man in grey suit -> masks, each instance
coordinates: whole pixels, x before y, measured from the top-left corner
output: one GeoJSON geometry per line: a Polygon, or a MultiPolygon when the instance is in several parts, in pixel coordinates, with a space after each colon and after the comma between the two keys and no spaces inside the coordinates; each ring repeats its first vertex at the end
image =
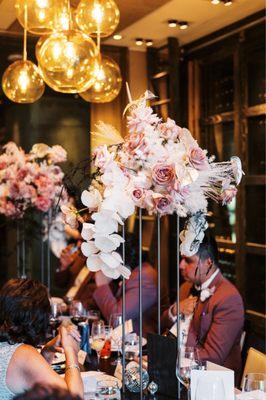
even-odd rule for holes
{"type": "MultiPolygon", "coordinates": [[[[186,323],[181,323],[180,329],[181,337],[184,346],[197,347],[199,356],[202,361],[210,361],[232,369],[236,372],[236,382],[237,382],[241,369],[240,339],[244,322],[244,310],[242,298],[234,285],[224,278],[218,266],[218,251],[216,241],[206,232],[205,238],[201,244],[197,253],[190,257],[183,256],[180,263],[180,271],[185,281],[181,286],[180,291],[180,310],[183,315],[183,320],[186,323]]],[[[166,328],[170,328],[176,320],[176,307],[174,303],[170,308],[163,313],[162,318],[162,325],[166,328]]]]}

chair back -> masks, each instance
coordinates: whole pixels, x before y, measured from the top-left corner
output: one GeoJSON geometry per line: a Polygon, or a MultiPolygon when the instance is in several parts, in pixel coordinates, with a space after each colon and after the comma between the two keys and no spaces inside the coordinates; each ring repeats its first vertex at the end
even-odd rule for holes
{"type": "Polygon", "coordinates": [[[245,365],[240,387],[242,388],[244,381],[245,376],[249,373],[266,373],[266,354],[263,353],[251,347],[250,347],[248,351],[248,354],[247,359],[245,365]]]}

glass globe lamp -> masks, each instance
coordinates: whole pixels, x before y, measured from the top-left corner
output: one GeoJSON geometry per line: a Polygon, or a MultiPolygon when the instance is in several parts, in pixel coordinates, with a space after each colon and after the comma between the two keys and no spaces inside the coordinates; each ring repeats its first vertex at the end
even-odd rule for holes
{"type": "Polygon", "coordinates": [[[56,91],[66,93],[78,93],[86,90],[94,83],[94,69],[95,59],[98,53],[96,46],[93,40],[83,33],[78,31],[73,30],[55,33],[49,36],[38,45],[37,55],[39,66],[43,79],[50,87],[56,91]]]}
{"type": "Polygon", "coordinates": [[[76,20],[77,24],[81,30],[92,37],[96,37],[98,32],[101,37],[105,37],[109,36],[113,33],[117,26],[119,22],[120,17],[120,13],[118,8],[114,0],[81,0],[78,6],[76,16],[76,20]]]}
{"type": "Polygon", "coordinates": [[[36,65],[30,61],[23,61],[19,60],[11,64],[5,71],[2,78],[2,87],[5,94],[11,101],[18,103],[32,103],[38,100],[42,95],[44,93],[45,87],[43,80],[40,75],[39,71],[36,65]]]}
{"type": "Polygon", "coordinates": [[[16,14],[20,24],[25,28],[25,19],[24,14],[25,6],[27,6],[27,25],[26,29],[30,32],[37,35],[49,34],[58,29],[61,22],[62,15],[64,15],[64,12],[67,8],[67,0],[16,0],[15,4],[16,14]]]}
{"type": "Polygon", "coordinates": [[[122,79],[120,69],[118,65],[115,61],[110,58],[106,56],[102,56],[101,61],[95,61],[94,74],[95,80],[91,87],[86,91],[79,94],[83,99],[89,102],[96,103],[103,103],[110,102],[115,99],[118,95],[121,89],[122,83],[122,79]]]}

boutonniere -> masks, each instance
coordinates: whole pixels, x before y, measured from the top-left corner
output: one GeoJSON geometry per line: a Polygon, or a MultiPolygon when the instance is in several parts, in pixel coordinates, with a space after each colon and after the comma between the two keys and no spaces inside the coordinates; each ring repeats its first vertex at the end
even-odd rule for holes
{"type": "Polygon", "coordinates": [[[214,286],[211,288],[202,289],[200,295],[200,301],[203,302],[207,299],[214,294],[216,287],[214,286]]]}

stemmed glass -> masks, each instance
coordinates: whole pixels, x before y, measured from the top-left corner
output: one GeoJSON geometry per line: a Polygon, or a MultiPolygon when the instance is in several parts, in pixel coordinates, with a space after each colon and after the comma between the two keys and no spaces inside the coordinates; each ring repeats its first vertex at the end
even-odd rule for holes
{"type": "Polygon", "coordinates": [[[87,320],[86,311],[83,306],[83,305],[80,301],[74,300],[73,300],[70,305],[69,310],[72,322],[77,325],[81,322],[85,322],[87,320]]]}
{"type": "Polygon", "coordinates": [[[101,321],[97,321],[93,322],[91,332],[92,339],[91,348],[95,350],[97,354],[98,366],[98,370],[99,372],[100,358],[100,354],[103,348],[105,343],[106,333],[104,322],[100,320],[101,321]]]}
{"type": "Polygon", "coordinates": [[[259,390],[263,393],[266,393],[266,374],[260,373],[248,373],[245,377],[242,391],[245,392],[249,392],[255,390],[259,390]]]}
{"type": "MultiPolygon", "coordinates": [[[[117,347],[118,356],[116,360],[111,363],[111,365],[116,365],[120,363],[121,363],[121,357],[120,355],[122,343],[122,332],[115,332],[112,336],[113,341],[117,347]]],[[[120,313],[113,313],[115,314],[111,314],[109,322],[110,327],[114,329],[120,326],[122,326],[122,314],[120,313]]]]}
{"type": "Polygon", "coordinates": [[[55,303],[51,302],[51,312],[49,322],[52,332],[52,336],[55,337],[56,335],[57,329],[61,323],[60,319],[58,318],[60,317],[62,313],[61,310],[61,306],[57,303],[55,303]]]}
{"type": "Polygon", "coordinates": [[[179,353],[178,353],[176,365],[176,374],[177,378],[181,384],[185,386],[185,387],[188,391],[188,399],[190,399],[190,384],[191,370],[194,369],[199,369],[203,366],[202,365],[199,360],[198,353],[197,349],[193,347],[183,347],[185,348],[181,348],[179,353]]]}
{"type": "Polygon", "coordinates": [[[226,398],[224,385],[222,379],[218,377],[213,377],[205,376],[200,378],[199,379],[197,385],[196,391],[195,400],[223,400],[226,398]]]}

